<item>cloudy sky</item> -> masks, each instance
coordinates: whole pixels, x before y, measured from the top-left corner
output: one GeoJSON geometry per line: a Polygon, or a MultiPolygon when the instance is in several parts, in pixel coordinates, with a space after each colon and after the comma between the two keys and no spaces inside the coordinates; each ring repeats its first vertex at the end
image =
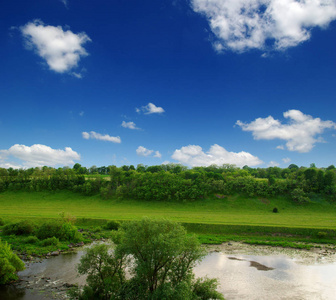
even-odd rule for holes
{"type": "Polygon", "coordinates": [[[336,0],[117,0],[113,1],[63,0],[39,0],[25,1],[11,0],[0,3],[0,101],[0,167],[71,166],[77,162],[88,167],[93,166],[181,163],[192,167],[228,163],[240,166],[262,167],[275,166],[285,167],[292,163],[303,167],[314,163],[319,167],[326,167],[336,162],[336,0]]]}

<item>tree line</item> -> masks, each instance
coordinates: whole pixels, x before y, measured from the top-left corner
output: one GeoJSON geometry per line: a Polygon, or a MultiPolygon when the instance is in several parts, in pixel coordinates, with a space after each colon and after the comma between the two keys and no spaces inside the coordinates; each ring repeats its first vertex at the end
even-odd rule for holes
{"type": "Polygon", "coordinates": [[[118,167],[114,166],[86,168],[77,163],[72,167],[57,168],[48,167],[24,169],[0,168],[0,193],[7,190],[46,191],[69,190],[87,195],[101,194],[104,198],[118,197],[122,199],[133,199],[167,201],[185,201],[202,199],[214,195],[218,197],[238,193],[250,196],[258,196],[267,197],[280,195],[289,196],[294,202],[307,202],[310,196],[317,194],[325,195],[333,200],[336,196],[336,168],[332,165],[326,168],[317,168],[314,163],[307,167],[299,167],[293,163],[286,168],[273,167],[263,168],[251,168],[247,166],[240,168],[233,165],[227,164],[221,166],[213,165],[206,167],[197,167],[191,168],[178,164],[174,164],[147,166],[141,164],[136,167],[132,165],[118,167]]]}

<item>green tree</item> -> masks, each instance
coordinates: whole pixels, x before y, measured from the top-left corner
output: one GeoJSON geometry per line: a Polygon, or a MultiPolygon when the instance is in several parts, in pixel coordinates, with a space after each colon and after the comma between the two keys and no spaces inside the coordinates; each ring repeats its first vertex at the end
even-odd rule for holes
{"type": "Polygon", "coordinates": [[[178,299],[184,300],[193,299],[224,299],[222,295],[216,291],[217,281],[213,279],[201,279],[195,280],[192,269],[196,262],[202,258],[205,254],[196,237],[187,235],[185,230],[181,225],[167,220],[156,221],[145,218],[139,221],[124,223],[113,239],[117,246],[110,252],[105,244],[90,248],[82,258],[78,269],[81,274],[88,274],[87,284],[81,293],[78,289],[71,295],[80,299],[127,299],[131,300],[178,299]],[[127,265],[130,278],[126,280],[125,271],[127,265]]]}
{"type": "Polygon", "coordinates": [[[17,279],[18,278],[16,273],[19,271],[24,270],[25,267],[24,264],[19,258],[16,254],[14,254],[7,242],[2,242],[0,239],[0,285],[8,283],[17,279]]]}

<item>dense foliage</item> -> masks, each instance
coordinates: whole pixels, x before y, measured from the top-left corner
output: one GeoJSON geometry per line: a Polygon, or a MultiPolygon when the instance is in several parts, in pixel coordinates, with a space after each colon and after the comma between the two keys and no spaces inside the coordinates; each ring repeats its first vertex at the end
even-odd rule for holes
{"type": "Polygon", "coordinates": [[[195,236],[187,235],[185,230],[181,225],[168,221],[154,221],[147,218],[139,221],[124,223],[114,238],[116,245],[113,251],[109,251],[109,247],[103,244],[90,248],[81,259],[78,269],[80,274],[87,274],[87,284],[83,290],[75,289],[71,294],[73,298],[82,299],[121,299],[125,300],[160,299],[184,300],[193,299],[223,299],[222,295],[216,291],[217,281],[213,279],[195,279],[192,270],[196,262],[204,256],[204,252],[195,236]],[[126,277],[126,266],[128,275],[126,277]]]}
{"type": "Polygon", "coordinates": [[[293,201],[300,203],[307,202],[313,194],[321,194],[332,199],[336,198],[336,168],[332,165],[327,168],[316,168],[313,163],[309,168],[297,166],[293,164],[283,169],[277,167],[261,168],[251,168],[247,166],[240,168],[230,165],[188,168],[177,164],[173,164],[153,166],[124,166],[120,167],[112,166],[98,168],[94,166],[87,169],[76,163],[73,168],[62,168],[56,169],[48,167],[15,170],[15,169],[0,169],[0,191],[13,190],[39,191],[44,190],[54,191],[61,190],[69,190],[88,195],[100,194],[103,198],[118,197],[124,200],[128,198],[145,200],[170,201],[181,201],[196,200],[215,195],[219,196],[240,193],[249,196],[258,196],[267,197],[277,195],[289,196],[293,201]]]}
{"type": "Polygon", "coordinates": [[[7,242],[2,242],[0,239],[0,285],[8,283],[17,279],[18,278],[16,273],[19,271],[24,270],[25,267],[24,264],[19,258],[11,249],[7,242]]]}
{"type": "Polygon", "coordinates": [[[23,221],[9,223],[3,226],[2,233],[3,235],[8,236],[12,235],[17,236],[23,236],[24,240],[23,241],[28,244],[35,244],[38,246],[46,247],[47,246],[57,246],[60,240],[61,241],[73,243],[77,243],[84,240],[82,234],[78,231],[76,226],[74,226],[73,222],[62,215],[61,217],[43,222],[38,225],[30,220],[21,220],[23,221]]]}

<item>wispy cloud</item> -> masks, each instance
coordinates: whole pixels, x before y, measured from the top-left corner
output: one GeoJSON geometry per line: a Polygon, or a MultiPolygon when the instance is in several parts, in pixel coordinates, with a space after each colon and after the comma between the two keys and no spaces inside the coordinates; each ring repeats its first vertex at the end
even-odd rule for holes
{"type": "Polygon", "coordinates": [[[67,9],[68,7],[68,0],[60,0],[64,5],[67,9]]]}
{"type": "Polygon", "coordinates": [[[161,107],[157,107],[155,104],[151,103],[149,103],[145,106],[140,107],[142,108],[136,108],[136,112],[138,113],[151,114],[160,114],[166,111],[161,107]]]}
{"type": "MultiPolygon", "coordinates": [[[[279,120],[275,120],[272,116],[265,118],[258,118],[250,123],[244,123],[239,120],[235,123],[241,127],[243,131],[251,131],[255,140],[259,140],[263,139],[266,140],[281,139],[287,141],[286,146],[288,150],[293,151],[302,152],[300,153],[309,152],[314,147],[316,142],[323,142],[322,137],[315,137],[318,135],[323,133],[325,129],[336,129],[336,123],[329,121],[323,121],[319,118],[313,118],[312,116],[303,114],[300,110],[289,110],[283,114],[285,118],[289,119],[289,124],[282,124],[279,120]]],[[[284,149],[281,144],[277,149],[284,149]]]]}
{"type": "Polygon", "coordinates": [[[309,39],[311,35],[311,29],[315,27],[326,28],[330,22],[336,19],[336,4],[335,0],[233,0],[191,0],[191,5],[194,11],[203,15],[207,18],[210,27],[216,38],[214,45],[215,49],[219,51],[229,49],[233,51],[242,52],[252,49],[265,49],[267,43],[272,49],[281,50],[295,46],[309,39]]]}
{"type": "Polygon", "coordinates": [[[121,143],[121,138],[118,136],[114,137],[107,134],[103,135],[99,133],[93,132],[95,131],[92,131],[88,132],[82,132],[82,137],[85,139],[94,139],[111,142],[116,143],[121,143]]]}
{"type": "Polygon", "coordinates": [[[173,159],[178,161],[179,163],[188,165],[193,167],[196,166],[208,166],[214,164],[220,166],[224,164],[234,164],[239,167],[241,167],[245,165],[252,166],[258,165],[263,163],[259,158],[247,152],[242,151],[238,153],[228,151],[224,148],[216,144],[211,146],[209,152],[204,152],[200,146],[196,145],[192,145],[186,146],[176,150],[175,151],[172,156],[173,159]]]}
{"type": "Polygon", "coordinates": [[[137,127],[135,123],[131,121],[129,122],[127,122],[123,121],[121,125],[122,127],[134,130],[138,130],[141,129],[137,127]]]}
{"type": "Polygon", "coordinates": [[[287,164],[287,163],[291,162],[291,159],[287,157],[288,158],[283,158],[282,161],[287,164]]]}
{"type": "Polygon", "coordinates": [[[158,151],[150,150],[142,146],[139,146],[136,150],[136,152],[138,156],[142,156],[146,157],[150,156],[154,153],[153,157],[161,158],[162,156],[160,152],[158,151]]]}
{"type": "MultiPolygon", "coordinates": [[[[35,50],[40,57],[45,60],[50,69],[56,72],[61,73],[69,72],[69,71],[77,66],[80,58],[88,55],[87,51],[83,48],[83,45],[92,40],[84,33],[80,33],[76,34],[70,31],[71,30],[64,31],[61,26],[54,26],[46,25],[39,20],[35,20],[21,27],[21,32],[25,39],[27,48],[30,49],[35,50]]],[[[72,75],[80,79],[82,74],[74,72],[73,71],[72,75]]]]}
{"type": "Polygon", "coordinates": [[[74,164],[74,160],[80,160],[80,156],[77,152],[72,150],[70,147],[66,147],[65,150],[55,149],[45,145],[37,144],[30,146],[15,144],[7,150],[0,150],[0,165],[5,166],[9,166],[18,168],[20,167],[34,167],[45,166],[66,165],[70,165],[74,164]],[[6,161],[9,157],[13,157],[17,159],[22,160],[22,166],[18,164],[14,164],[6,161]]]}

